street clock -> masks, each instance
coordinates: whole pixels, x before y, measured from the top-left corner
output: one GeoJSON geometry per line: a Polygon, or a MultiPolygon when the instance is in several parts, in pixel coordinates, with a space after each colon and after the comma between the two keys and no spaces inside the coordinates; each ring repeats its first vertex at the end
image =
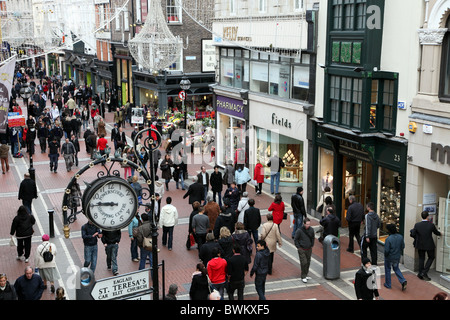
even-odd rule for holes
{"type": "Polygon", "coordinates": [[[136,193],[130,184],[122,178],[111,176],[100,178],[88,185],[82,196],[82,201],[83,211],[88,219],[96,226],[103,230],[119,230],[129,225],[136,214],[138,209],[138,199],[136,193]]]}

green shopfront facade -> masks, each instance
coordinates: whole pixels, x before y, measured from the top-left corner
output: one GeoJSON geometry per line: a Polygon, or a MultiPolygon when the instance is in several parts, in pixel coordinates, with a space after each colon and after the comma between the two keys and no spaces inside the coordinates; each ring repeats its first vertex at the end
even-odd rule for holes
{"type": "Polygon", "coordinates": [[[404,233],[407,148],[407,140],[397,135],[397,114],[399,73],[388,70],[381,70],[381,59],[383,43],[383,27],[385,0],[328,0],[326,51],[323,90],[323,117],[312,118],[312,132],[310,139],[313,154],[312,183],[312,200],[314,209],[323,195],[326,187],[330,188],[333,194],[338,216],[341,220],[343,228],[347,226],[346,213],[349,203],[348,197],[353,194],[364,206],[369,202],[375,203],[376,211],[382,222],[378,238],[383,242],[387,236],[386,224],[394,223],[400,232],[404,233]],[[377,15],[373,15],[368,8],[378,8],[377,15]]]}
{"type": "Polygon", "coordinates": [[[383,243],[387,235],[386,225],[391,223],[396,224],[398,229],[403,230],[405,207],[407,140],[402,138],[389,138],[378,135],[365,136],[356,134],[351,131],[332,126],[315,119],[312,123],[313,131],[313,166],[312,191],[316,206],[322,196],[327,185],[333,194],[338,216],[342,222],[342,228],[347,226],[345,218],[349,204],[348,197],[353,194],[358,201],[365,206],[369,201],[375,203],[377,212],[382,222],[379,238],[383,243]]]}

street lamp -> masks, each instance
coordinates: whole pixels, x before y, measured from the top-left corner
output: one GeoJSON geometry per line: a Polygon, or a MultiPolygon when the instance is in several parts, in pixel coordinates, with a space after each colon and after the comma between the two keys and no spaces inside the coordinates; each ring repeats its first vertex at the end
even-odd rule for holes
{"type": "Polygon", "coordinates": [[[181,89],[185,91],[185,95],[183,100],[182,98],[182,107],[184,114],[184,150],[186,153],[187,133],[187,107],[185,107],[185,102],[187,95],[186,91],[190,89],[191,85],[191,83],[189,79],[185,76],[183,76],[181,82],[180,80],[180,85],[181,89]]]}
{"type": "MultiPolygon", "coordinates": [[[[27,109],[27,114],[29,115],[30,113],[28,109],[28,100],[31,96],[33,91],[29,88],[27,83],[24,83],[21,88],[19,93],[22,98],[27,109]]],[[[35,170],[33,167],[33,160],[32,156],[33,148],[29,147],[28,146],[29,156],[30,166],[29,170],[30,178],[35,181],[35,170]]],[[[29,128],[29,130],[35,130],[34,126],[33,128],[29,128]]]]}

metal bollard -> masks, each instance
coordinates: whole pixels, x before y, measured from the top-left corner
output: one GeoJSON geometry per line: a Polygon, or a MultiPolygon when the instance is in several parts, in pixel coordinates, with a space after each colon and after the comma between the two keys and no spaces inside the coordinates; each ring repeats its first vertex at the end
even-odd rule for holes
{"type": "Polygon", "coordinates": [[[52,209],[48,209],[49,219],[49,234],[50,238],[54,238],[54,218],[53,213],[54,215],[54,210],[52,209]]]}

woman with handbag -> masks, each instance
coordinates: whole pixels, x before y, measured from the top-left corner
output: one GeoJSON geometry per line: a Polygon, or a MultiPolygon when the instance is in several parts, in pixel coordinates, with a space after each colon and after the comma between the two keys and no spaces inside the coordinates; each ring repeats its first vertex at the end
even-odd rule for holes
{"type": "Polygon", "coordinates": [[[268,270],[268,274],[272,274],[272,269],[274,258],[274,254],[277,248],[277,244],[282,247],[282,241],[281,234],[279,228],[275,226],[276,224],[274,220],[273,215],[269,213],[267,216],[267,222],[262,225],[262,231],[260,236],[260,240],[264,240],[265,241],[270,252],[268,270]]]}
{"type": "Polygon", "coordinates": [[[49,242],[50,237],[46,233],[42,237],[42,243],[36,248],[35,259],[35,267],[39,269],[39,273],[44,283],[44,289],[48,288],[47,287],[47,282],[50,282],[51,288],[51,293],[55,293],[55,288],[54,284],[55,280],[59,278],[59,274],[56,268],[56,264],[55,257],[57,252],[56,245],[49,242]]]}

